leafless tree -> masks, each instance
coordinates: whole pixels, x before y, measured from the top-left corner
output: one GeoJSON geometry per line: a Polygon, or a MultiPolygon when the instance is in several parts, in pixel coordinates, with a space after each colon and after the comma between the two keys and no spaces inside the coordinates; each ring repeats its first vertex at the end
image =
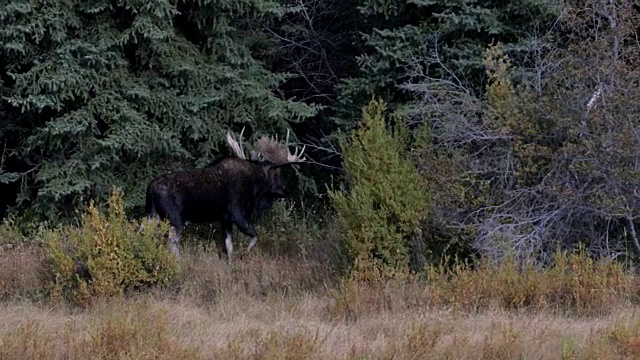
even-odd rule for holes
{"type": "Polygon", "coordinates": [[[556,248],[570,248],[581,242],[595,256],[615,257],[629,254],[629,248],[640,254],[640,240],[637,227],[640,214],[640,128],[636,120],[640,117],[640,48],[638,36],[639,13],[630,1],[591,0],[581,6],[558,2],[558,18],[545,31],[533,35],[520,59],[524,63],[514,71],[519,81],[514,108],[518,123],[509,129],[488,123],[492,109],[485,99],[473,94],[457,75],[456,69],[447,68],[439,55],[437,37],[425,45],[421,57],[407,68],[408,82],[402,86],[416,95],[416,108],[411,121],[428,123],[433,131],[434,147],[460,154],[462,171],[456,173],[457,179],[438,178],[438,171],[433,171],[435,180],[445,184],[471,177],[471,184],[486,183],[485,204],[447,210],[446,216],[456,219],[456,225],[472,230],[472,245],[484,255],[498,262],[515,256],[518,260],[534,260],[542,264],[549,263],[556,248]],[[523,181],[521,172],[532,165],[535,173],[523,181]],[[432,67],[439,67],[440,76],[433,76],[432,67]],[[534,131],[520,129],[529,125],[534,131]]]}
{"type": "Polygon", "coordinates": [[[337,93],[335,87],[339,80],[339,76],[351,68],[356,69],[355,52],[349,52],[348,48],[355,50],[353,45],[358,34],[355,28],[354,17],[356,8],[351,1],[337,0],[288,0],[286,3],[289,8],[288,13],[275,23],[261,24],[261,28],[274,42],[267,55],[272,59],[272,64],[277,70],[292,74],[288,84],[290,91],[301,100],[327,104],[333,101],[337,93]]]}

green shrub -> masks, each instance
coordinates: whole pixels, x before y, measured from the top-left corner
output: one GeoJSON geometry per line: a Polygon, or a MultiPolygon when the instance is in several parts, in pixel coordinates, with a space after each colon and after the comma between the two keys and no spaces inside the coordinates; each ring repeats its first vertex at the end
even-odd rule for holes
{"type": "Polygon", "coordinates": [[[178,263],[168,251],[165,241],[160,241],[168,229],[168,223],[152,221],[140,228],[140,222],[126,220],[122,199],[119,192],[114,190],[109,199],[109,205],[105,215],[90,202],[87,212],[82,215],[80,226],[66,226],[48,231],[45,235],[45,245],[48,255],[47,266],[51,276],[50,291],[53,299],[66,298],[84,306],[90,304],[95,297],[122,295],[124,291],[151,285],[168,283],[178,272],[178,263]]]}
{"type": "Polygon", "coordinates": [[[385,276],[405,272],[408,268],[408,238],[420,231],[420,223],[427,215],[428,195],[415,166],[404,155],[408,134],[407,129],[399,123],[393,131],[386,127],[384,114],[385,106],[383,102],[373,100],[363,111],[362,122],[347,140],[341,142],[344,166],[349,185],[349,191],[330,191],[329,195],[337,211],[346,248],[355,273],[360,275],[373,274],[385,276]]]}
{"type": "Polygon", "coordinates": [[[340,240],[336,241],[339,230],[332,212],[324,213],[316,208],[306,207],[304,203],[296,207],[292,200],[277,201],[273,207],[258,221],[258,233],[262,235],[259,240],[259,250],[271,255],[282,256],[291,256],[303,259],[314,259],[322,262],[335,269],[345,269],[345,259],[341,251],[340,240]]]}

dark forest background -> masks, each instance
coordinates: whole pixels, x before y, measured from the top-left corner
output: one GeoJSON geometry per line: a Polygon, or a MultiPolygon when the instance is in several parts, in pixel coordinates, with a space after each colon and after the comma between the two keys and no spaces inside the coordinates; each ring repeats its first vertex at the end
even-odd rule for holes
{"type": "MultiPolygon", "coordinates": [[[[640,124],[640,1],[613,0],[558,1],[390,0],[130,0],[9,0],[0,5],[0,217],[21,223],[59,223],[73,218],[91,199],[106,200],[113,185],[121,189],[128,214],[142,217],[143,196],[148,180],[165,171],[201,167],[228,150],[224,137],[227,131],[244,132],[245,139],[291,131],[291,141],[306,146],[310,162],[287,172],[295,206],[320,217],[336,213],[344,230],[366,221],[381,221],[396,230],[371,235],[380,252],[373,256],[388,264],[405,248],[425,259],[476,254],[498,262],[508,258],[547,263],[558,248],[585,248],[591,255],[635,259],[640,252],[640,124]],[[372,119],[385,119],[386,127],[367,133],[377,125],[372,119]],[[359,194],[374,202],[357,204],[359,194]],[[378,217],[367,218],[367,205],[378,217]]],[[[367,237],[362,230],[346,236],[367,237]]]]}

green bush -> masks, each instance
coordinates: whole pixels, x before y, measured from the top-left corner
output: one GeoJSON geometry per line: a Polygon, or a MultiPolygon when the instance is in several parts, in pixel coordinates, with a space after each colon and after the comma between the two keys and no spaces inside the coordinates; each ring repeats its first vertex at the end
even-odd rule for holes
{"type": "Polygon", "coordinates": [[[351,135],[349,139],[341,142],[345,170],[349,185],[348,191],[330,191],[329,195],[335,206],[342,229],[345,245],[355,273],[361,275],[374,274],[387,276],[408,271],[408,238],[420,232],[420,222],[427,216],[428,194],[415,166],[403,155],[408,139],[408,130],[399,123],[393,131],[386,127],[384,114],[385,106],[383,102],[373,100],[364,110],[361,124],[351,135]]]}
{"type": "Polygon", "coordinates": [[[120,193],[114,189],[109,199],[109,205],[105,215],[90,202],[87,212],[82,215],[80,226],[65,226],[47,231],[45,235],[45,245],[48,256],[47,266],[51,276],[49,289],[53,299],[65,298],[84,306],[89,305],[95,297],[122,295],[125,291],[151,285],[168,283],[177,273],[179,265],[167,249],[166,242],[158,240],[164,237],[168,229],[168,223],[153,221],[140,227],[140,222],[127,220],[124,213],[123,203],[120,193]]]}

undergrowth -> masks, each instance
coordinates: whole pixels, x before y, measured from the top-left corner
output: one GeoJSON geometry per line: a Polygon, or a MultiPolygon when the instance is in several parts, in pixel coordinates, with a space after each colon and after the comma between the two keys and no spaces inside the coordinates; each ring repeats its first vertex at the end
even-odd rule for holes
{"type": "MultiPolygon", "coordinates": [[[[266,359],[326,358],[336,347],[347,359],[428,357],[435,353],[440,358],[520,358],[541,346],[526,339],[527,330],[510,323],[489,323],[484,334],[464,333],[443,320],[424,318],[427,313],[459,314],[480,318],[501,312],[534,318],[543,314],[554,319],[601,319],[640,305],[640,280],[634,271],[613,260],[593,260],[585,252],[558,252],[551,267],[520,266],[513,260],[497,266],[488,262],[429,267],[422,273],[403,273],[391,278],[370,272],[363,278],[343,275],[336,227],[329,218],[324,226],[317,226],[282,203],[262,226],[261,250],[242,257],[231,266],[213,251],[189,241],[177,262],[166,249],[166,223],[141,223],[125,218],[117,192],[104,210],[91,204],[78,225],[67,225],[54,229],[42,229],[26,239],[7,222],[0,229],[0,310],[9,322],[13,304],[35,304],[36,308],[57,313],[57,319],[42,315],[11,320],[14,325],[0,326],[0,359],[60,358],[182,358],[187,359],[216,358],[266,359]],[[195,321],[209,316],[205,326],[220,326],[220,330],[195,327],[195,321]],[[208,346],[214,338],[231,330],[233,335],[208,346]],[[352,331],[363,333],[346,345],[343,340],[352,336],[352,331]],[[74,318],[71,322],[52,327],[59,319],[74,318]],[[392,336],[402,330],[402,338],[392,336]]],[[[587,346],[576,337],[546,331],[539,325],[537,337],[555,346],[539,358],[599,358],[622,359],[640,355],[640,320],[604,324],[591,335],[599,341],[587,346]]]]}
{"type": "Polygon", "coordinates": [[[356,319],[374,312],[394,312],[402,309],[443,308],[472,313],[481,313],[488,310],[525,311],[533,313],[550,313],[563,316],[603,316],[626,306],[640,304],[640,279],[632,270],[625,270],[621,264],[614,261],[595,261],[582,252],[557,252],[553,266],[543,269],[532,266],[518,268],[514,262],[508,261],[498,267],[482,261],[473,268],[465,263],[452,267],[434,266],[427,269],[425,276],[407,275],[397,277],[391,280],[367,281],[344,280],[336,289],[331,290],[334,301],[328,309],[333,318],[356,319]]]}
{"type": "Polygon", "coordinates": [[[449,308],[470,312],[481,312],[487,309],[520,310],[582,316],[593,316],[607,314],[618,306],[640,303],[640,280],[633,270],[624,268],[618,261],[594,260],[583,252],[558,252],[551,267],[518,266],[513,260],[497,266],[481,261],[471,266],[465,263],[452,266],[431,265],[421,274],[407,273],[391,278],[369,274],[365,279],[344,275],[339,262],[327,259],[342,256],[336,246],[326,239],[313,242],[312,236],[326,235],[335,241],[338,237],[331,223],[323,229],[313,227],[283,206],[275,216],[281,223],[279,231],[271,222],[256,253],[246,255],[230,268],[213,250],[188,244],[178,262],[168,253],[166,245],[166,223],[151,222],[141,227],[138,221],[128,220],[123,214],[118,194],[114,193],[106,210],[101,211],[92,204],[78,225],[43,230],[31,239],[22,239],[5,224],[0,232],[0,300],[24,298],[40,301],[66,301],[74,305],[89,306],[96,299],[144,291],[160,286],[170,293],[178,293],[205,304],[228,294],[238,297],[264,298],[309,293],[328,297],[327,314],[332,319],[357,319],[372,312],[392,312],[404,309],[427,308],[449,308]],[[298,223],[303,230],[296,232],[291,228],[298,223]]]}
{"type": "Polygon", "coordinates": [[[82,306],[87,306],[96,298],[122,295],[125,291],[138,289],[149,286],[168,284],[178,272],[178,264],[168,251],[165,242],[159,241],[169,229],[165,222],[152,221],[141,226],[138,221],[130,221],[125,217],[122,199],[118,191],[114,190],[109,200],[108,207],[104,215],[91,200],[87,213],[83,214],[79,226],[65,226],[44,231],[43,235],[46,254],[45,264],[49,281],[47,288],[53,300],[64,298],[82,306]]]}

